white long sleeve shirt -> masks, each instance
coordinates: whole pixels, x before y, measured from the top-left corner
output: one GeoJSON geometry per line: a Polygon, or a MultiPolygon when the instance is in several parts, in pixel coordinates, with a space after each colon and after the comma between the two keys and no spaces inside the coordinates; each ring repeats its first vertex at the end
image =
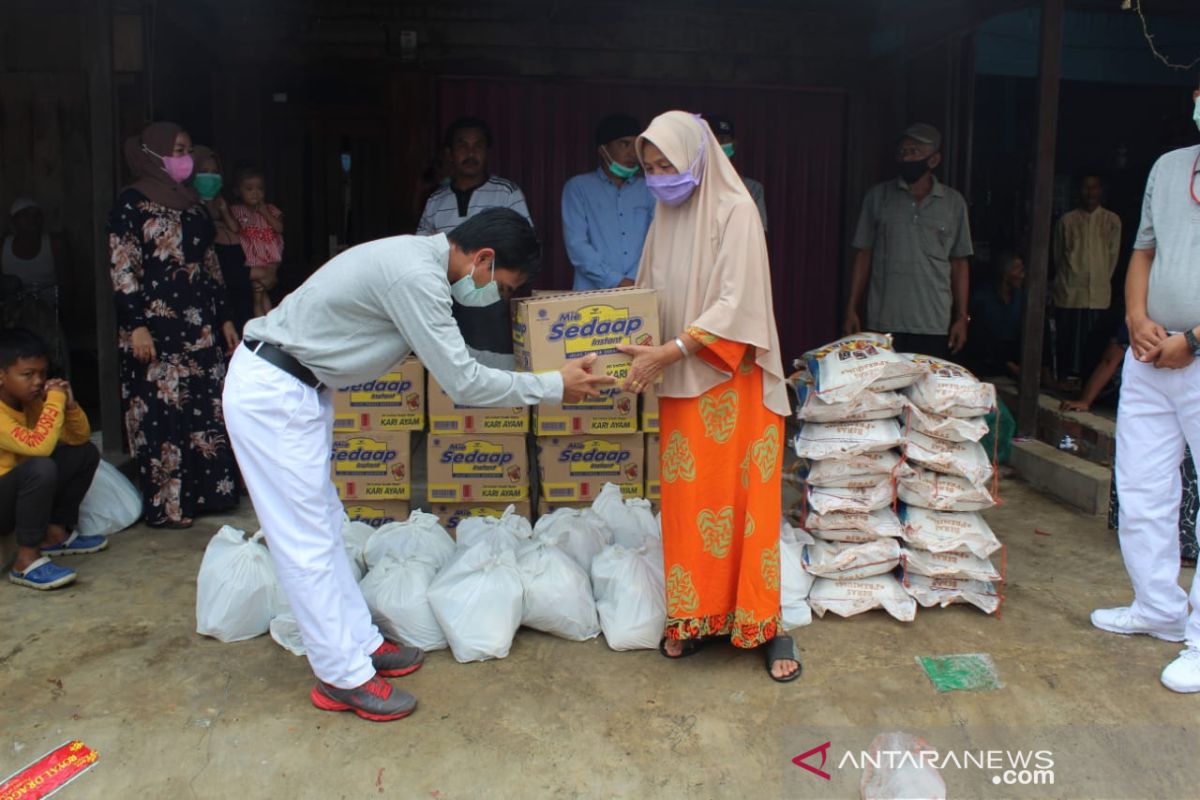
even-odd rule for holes
{"type": "Polygon", "coordinates": [[[349,249],[330,260],[266,316],[252,320],[245,326],[245,338],[275,344],[305,365],[327,386],[344,387],[378,377],[411,353],[415,353],[457,404],[500,407],[561,401],[563,388],[559,373],[535,374],[506,372],[481,365],[471,357],[451,311],[452,298],[447,274],[450,245],[444,233],[431,236],[397,236],[365,243],[349,249]]]}

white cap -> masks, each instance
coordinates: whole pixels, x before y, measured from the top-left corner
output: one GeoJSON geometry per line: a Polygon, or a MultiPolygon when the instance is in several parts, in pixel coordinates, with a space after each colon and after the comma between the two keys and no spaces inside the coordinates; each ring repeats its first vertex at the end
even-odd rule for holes
{"type": "Polygon", "coordinates": [[[15,216],[26,209],[33,208],[41,208],[33,199],[26,197],[20,197],[14,200],[10,208],[10,216],[15,216]]]}

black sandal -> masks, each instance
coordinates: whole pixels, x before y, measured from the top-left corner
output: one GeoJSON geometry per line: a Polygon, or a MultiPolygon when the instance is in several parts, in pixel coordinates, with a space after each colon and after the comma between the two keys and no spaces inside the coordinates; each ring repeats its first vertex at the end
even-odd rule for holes
{"type": "Polygon", "coordinates": [[[665,657],[673,660],[687,657],[693,655],[701,650],[705,643],[703,639],[687,639],[679,640],[683,647],[682,652],[677,655],[670,655],[666,649],[667,638],[663,637],[660,641],[659,648],[659,652],[665,657]]]}
{"type": "Polygon", "coordinates": [[[778,635],[765,643],[766,669],[771,678],[777,682],[790,682],[800,677],[802,666],[792,638],[786,635],[778,635]],[[772,670],[774,663],[786,660],[794,660],[797,664],[797,669],[792,673],[784,677],[776,677],[772,670]]]}

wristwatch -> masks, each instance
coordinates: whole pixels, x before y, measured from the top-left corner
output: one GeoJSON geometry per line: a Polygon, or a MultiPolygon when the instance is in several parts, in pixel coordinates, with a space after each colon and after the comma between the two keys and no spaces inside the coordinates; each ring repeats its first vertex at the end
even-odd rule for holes
{"type": "Polygon", "coordinates": [[[1188,346],[1194,355],[1200,356],[1200,340],[1195,336],[1194,328],[1186,330],[1184,334],[1188,346]]]}

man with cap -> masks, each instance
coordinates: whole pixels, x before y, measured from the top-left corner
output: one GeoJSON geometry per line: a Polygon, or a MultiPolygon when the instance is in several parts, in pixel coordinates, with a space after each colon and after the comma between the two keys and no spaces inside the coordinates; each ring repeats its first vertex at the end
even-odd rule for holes
{"type": "Polygon", "coordinates": [[[573,287],[575,291],[631,286],[636,278],[644,241],[653,217],[655,203],[640,172],[634,143],[643,128],[635,118],[623,114],[612,114],[598,124],[595,137],[599,162],[596,170],[573,177],[564,186],[562,201],[564,240],[569,258],[575,269],[573,287]]]}
{"type": "MultiPolygon", "coordinates": [[[[732,121],[725,117],[712,115],[705,118],[721,146],[726,156],[732,160],[735,154],[736,146],[736,135],[732,121]]],[[[758,208],[764,231],[768,228],[764,188],[761,182],[743,175],[742,180],[758,208]]]]}
{"type": "Polygon", "coordinates": [[[865,197],[852,245],[856,249],[843,331],[847,336],[867,328],[892,334],[896,351],[922,353],[943,359],[960,351],[966,343],[969,318],[969,259],[973,254],[966,201],[959,192],[941,183],[932,173],[941,162],[941,135],[933,126],[917,122],[901,133],[896,152],[898,177],[873,186],[865,197]],[[864,294],[867,300],[866,324],[860,315],[864,294]]]}

